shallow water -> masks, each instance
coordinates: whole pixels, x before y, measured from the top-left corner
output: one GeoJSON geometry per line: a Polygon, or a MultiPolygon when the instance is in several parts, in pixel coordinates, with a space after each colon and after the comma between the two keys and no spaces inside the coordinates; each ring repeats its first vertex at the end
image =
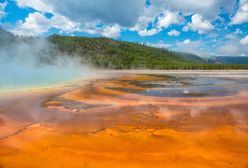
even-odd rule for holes
{"type": "Polygon", "coordinates": [[[161,75],[129,75],[108,79],[91,81],[86,85],[77,85],[67,90],[51,90],[28,92],[23,95],[17,92],[18,97],[13,93],[7,98],[0,99],[0,167],[8,168],[31,167],[80,167],[84,166],[93,168],[102,167],[118,167],[122,168],[151,167],[182,167],[231,168],[235,167],[242,168],[247,166],[248,146],[248,103],[247,82],[246,78],[240,79],[206,77],[189,75],[185,76],[175,75],[171,76],[161,75]],[[227,97],[224,95],[232,95],[227,97]]]}
{"type": "MultiPolygon", "coordinates": [[[[236,94],[241,90],[248,88],[248,80],[244,79],[236,79],[218,78],[212,77],[190,76],[165,76],[160,80],[152,81],[132,81],[131,83],[137,86],[145,87],[148,88],[141,92],[137,91],[136,93],[143,95],[149,96],[170,97],[193,97],[226,96],[236,94]]],[[[135,92],[132,90],[126,89],[126,91],[135,92]]]]}
{"type": "Polygon", "coordinates": [[[65,68],[58,66],[50,66],[46,65],[38,67],[34,67],[30,65],[9,64],[8,66],[1,66],[0,64],[0,91],[15,90],[32,88],[41,87],[45,87],[55,85],[74,80],[91,76],[94,72],[90,72],[87,68],[83,69],[79,67],[73,66],[66,66],[66,68],[65,68]]]}

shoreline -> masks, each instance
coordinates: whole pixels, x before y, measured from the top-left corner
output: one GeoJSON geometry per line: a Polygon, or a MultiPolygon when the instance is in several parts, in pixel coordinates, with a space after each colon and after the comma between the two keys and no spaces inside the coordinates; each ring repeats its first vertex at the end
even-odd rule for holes
{"type": "Polygon", "coordinates": [[[76,87],[75,84],[77,85],[77,83],[80,85],[86,85],[84,84],[93,80],[104,78],[106,77],[100,77],[99,75],[95,75],[91,77],[89,77],[79,78],[62,82],[54,84],[47,85],[41,86],[33,86],[21,88],[5,89],[1,90],[1,87],[0,90],[0,97],[9,94],[14,93],[12,94],[18,93],[35,92],[45,91],[50,90],[59,90],[67,88],[71,88],[76,87]],[[79,81],[80,83],[78,83],[79,81]]]}
{"type": "Polygon", "coordinates": [[[205,73],[212,74],[217,74],[222,73],[227,74],[225,73],[238,74],[244,74],[248,75],[248,70],[152,70],[140,69],[142,70],[136,69],[132,69],[134,70],[102,70],[102,72],[113,73],[113,72],[120,73],[159,73],[157,74],[161,73],[166,74],[164,73],[173,74],[187,74],[191,73],[196,74],[207,74],[205,73]]]}
{"type": "Polygon", "coordinates": [[[102,72],[104,72],[110,74],[121,74],[125,75],[136,74],[146,74],[165,75],[174,75],[187,76],[192,75],[192,76],[196,75],[204,77],[226,78],[246,79],[247,78],[248,80],[248,70],[106,70],[102,72]]]}
{"type": "Polygon", "coordinates": [[[75,79],[45,86],[31,86],[31,87],[7,89],[0,90],[0,97],[5,95],[6,94],[14,93],[19,92],[27,92],[40,91],[49,89],[55,89],[55,90],[68,87],[73,87],[73,85],[77,83],[75,82],[80,82],[85,81],[83,82],[88,82],[92,80],[101,79],[113,78],[113,77],[121,75],[138,74],[147,74],[168,75],[197,75],[209,77],[213,77],[234,78],[248,78],[248,70],[96,70],[97,75],[91,76],[93,77],[79,78],[75,79]]]}

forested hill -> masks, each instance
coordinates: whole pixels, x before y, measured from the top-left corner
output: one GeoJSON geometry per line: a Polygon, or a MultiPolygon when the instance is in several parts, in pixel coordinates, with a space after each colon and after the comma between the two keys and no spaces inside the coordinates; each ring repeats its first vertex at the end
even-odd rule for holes
{"type": "Polygon", "coordinates": [[[82,58],[86,63],[91,64],[97,68],[116,69],[193,69],[191,70],[198,69],[248,69],[248,64],[241,65],[232,64],[210,64],[203,59],[197,56],[192,54],[186,53],[173,52],[168,50],[151,47],[145,45],[134,43],[114,40],[105,38],[97,38],[77,37],[65,36],[53,35],[48,38],[50,42],[52,42],[58,50],[66,54],[73,56],[82,58]]]}
{"type": "Polygon", "coordinates": [[[127,42],[117,41],[111,39],[103,38],[96,38],[61,36],[55,35],[48,38],[54,44],[55,44],[59,51],[81,57],[87,62],[101,68],[120,69],[128,69],[133,68],[137,69],[142,68],[155,69],[173,68],[186,66],[190,63],[194,63],[194,61],[190,61],[188,60],[180,54],[166,50],[167,49],[160,49],[140,44],[127,42]]]}
{"type": "Polygon", "coordinates": [[[54,35],[47,38],[47,40],[33,37],[16,36],[0,28],[0,49],[10,51],[17,47],[20,51],[21,46],[32,51],[33,47],[35,51],[29,52],[36,54],[41,63],[51,63],[62,55],[65,55],[69,57],[76,57],[84,63],[91,65],[97,68],[106,69],[193,69],[244,69],[248,69],[248,64],[212,64],[197,56],[192,54],[175,52],[164,49],[161,49],[147,46],[142,44],[120,41],[104,38],[97,38],[77,37],[54,35]]]}

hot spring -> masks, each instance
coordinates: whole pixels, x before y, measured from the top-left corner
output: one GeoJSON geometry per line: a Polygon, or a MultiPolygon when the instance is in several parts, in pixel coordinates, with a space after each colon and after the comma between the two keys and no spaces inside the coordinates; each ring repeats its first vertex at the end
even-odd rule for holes
{"type": "Polygon", "coordinates": [[[66,82],[72,81],[77,79],[86,78],[92,76],[93,72],[89,70],[86,66],[83,66],[71,61],[65,64],[57,65],[40,65],[36,66],[23,63],[16,63],[0,64],[0,91],[25,89],[40,87],[44,87],[56,85],[66,82]]]}

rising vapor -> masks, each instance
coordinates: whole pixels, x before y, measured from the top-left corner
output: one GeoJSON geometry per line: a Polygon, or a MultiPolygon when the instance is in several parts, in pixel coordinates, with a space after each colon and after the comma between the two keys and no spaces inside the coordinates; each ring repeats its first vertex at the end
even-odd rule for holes
{"type": "Polygon", "coordinates": [[[87,77],[92,76],[92,70],[86,65],[82,63],[82,59],[75,57],[66,55],[59,52],[53,44],[49,40],[31,37],[17,37],[9,33],[2,31],[0,35],[0,77],[0,90],[10,89],[14,89],[30,87],[43,86],[60,83],[78,78],[87,77]]]}

